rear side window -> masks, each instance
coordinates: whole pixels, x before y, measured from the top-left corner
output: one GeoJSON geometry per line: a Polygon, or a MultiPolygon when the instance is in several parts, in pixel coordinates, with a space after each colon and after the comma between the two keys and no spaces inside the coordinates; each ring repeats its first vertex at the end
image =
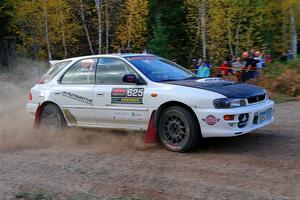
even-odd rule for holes
{"type": "Polygon", "coordinates": [[[71,67],[66,72],[61,80],[61,83],[66,84],[92,84],[94,83],[95,75],[95,69],[97,61],[97,59],[85,59],[76,63],[71,67]]]}
{"type": "Polygon", "coordinates": [[[71,60],[69,61],[65,61],[59,62],[51,66],[49,70],[46,73],[41,79],[38,83],[40,84],[44,84],[47,83],[59,72],[67,65],[71,62],[71,60]]]}

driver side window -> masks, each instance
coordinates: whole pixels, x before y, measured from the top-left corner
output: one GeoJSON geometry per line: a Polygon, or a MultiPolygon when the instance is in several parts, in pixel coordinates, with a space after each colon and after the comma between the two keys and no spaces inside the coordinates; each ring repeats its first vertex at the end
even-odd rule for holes
{"type": "Polygon", "coordinates": [[[127,64],[123,61],[119,59],[115,58],[100,58],[98,61],[96,75],[96,84],[129,84],[123,82],[123,76],[127,74],[135,74],[137,75],[135,71],[127,64]]]}

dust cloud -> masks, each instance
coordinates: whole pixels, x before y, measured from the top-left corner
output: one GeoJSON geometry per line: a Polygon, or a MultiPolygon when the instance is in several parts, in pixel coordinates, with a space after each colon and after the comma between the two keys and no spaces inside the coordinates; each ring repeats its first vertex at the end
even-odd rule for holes
{"type": "Polygon", "coordinates": [[[26,112],[26,105],[29,89],[34,85],[44,72],[47,67],[38,67],[46,65],[43,63],[27,63],[25,64],[17,64],[16,67],[8,72],[1,72],[0,77],[0,149],[23,148],[43,148],[52,149],[58,151],[78,151],[105,152],[131,150],[146,150],[150,148],[154,148],[156,145],[143,144],[143,133],[139,132],[125,132],[108,130],[72,128],[68,128],[64,130],[56,131],[37,129],[33,129],[33,120],[26,112]]]}

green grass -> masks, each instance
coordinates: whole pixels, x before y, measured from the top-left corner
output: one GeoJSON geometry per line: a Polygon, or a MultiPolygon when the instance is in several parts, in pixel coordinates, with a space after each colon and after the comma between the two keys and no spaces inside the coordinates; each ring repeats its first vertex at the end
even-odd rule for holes
{"type": "Polygon", "coordinates": [[[54,199],[54,195],[46,191],[40,190],[36,190],[38,191],[26,192],[20,192],[14,195],[16,196],[13,196],[17,199],[26,200],[52,200],[54,199]]]}

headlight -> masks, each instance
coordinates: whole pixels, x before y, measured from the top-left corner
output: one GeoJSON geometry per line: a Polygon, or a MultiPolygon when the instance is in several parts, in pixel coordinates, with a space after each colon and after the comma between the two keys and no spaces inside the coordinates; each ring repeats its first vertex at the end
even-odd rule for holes
{"type": "Polygon", "coordinates": [[[215,107],[215,108],[220,109],[233,108],[237,107],[246,106],[246,99],[236,99],[230,98],[232,99],[226,98],[221,98],[219,99],[215,99],[213,102],[213,103],[215,107]]]}

